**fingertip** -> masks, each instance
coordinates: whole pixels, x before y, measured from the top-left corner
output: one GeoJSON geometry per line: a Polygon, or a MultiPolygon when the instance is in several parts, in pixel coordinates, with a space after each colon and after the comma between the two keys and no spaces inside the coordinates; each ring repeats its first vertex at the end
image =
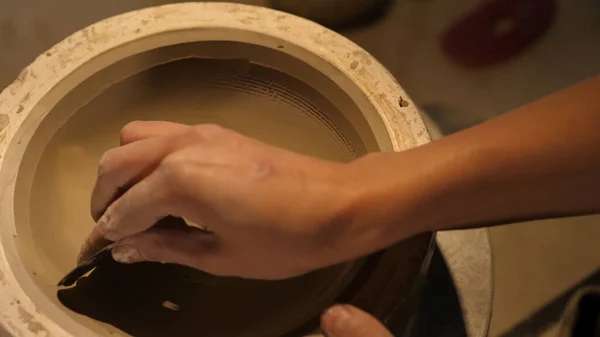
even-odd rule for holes
{"type": "Polygon", "coordinates": [[[106,240],[95,228],[88,236],[81,247],[79,253],[77,257],[77,265],[82,263],[103,248],[112,243],[112,241],[106,240]]]}
{"type": "Polygon", "coordinates": [[[334,337],[340,334],[345,328],[352,315],[347,305],[335,305],[334,306],[326,310],[321,317],[322,327],[329,337],[334,337]]]}
{"type": "Polygon", "coordinates": [[[335,305],[326,311],[322,317],[322,327],[328,337],[393,337],[386,327],[374,317],[367,313],[350,305],[335,305]]]}

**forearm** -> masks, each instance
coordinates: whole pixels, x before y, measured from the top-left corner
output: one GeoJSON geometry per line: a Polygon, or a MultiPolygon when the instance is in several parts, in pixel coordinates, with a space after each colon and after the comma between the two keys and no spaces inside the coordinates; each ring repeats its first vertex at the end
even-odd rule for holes
{"type": "Polygon", "coordinates": [[[383,241],[395,240],[424,231],[489,225],[524,220],[586,214],[600,212],[600,75],[480,125],[419,148],[400,153],[371,155],[352,164],[364,173],[370,172],[372,186],[365,201],[376,212],[370,214],[389,227],[382,231],[383,241]]]}

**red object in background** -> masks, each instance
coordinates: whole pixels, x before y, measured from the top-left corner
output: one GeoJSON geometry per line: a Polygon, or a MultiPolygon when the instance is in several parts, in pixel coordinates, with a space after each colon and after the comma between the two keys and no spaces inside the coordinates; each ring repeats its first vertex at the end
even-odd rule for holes
{"type": "Polygon", "coordinates": [[[493,0],[470,12],[446,32],[442,38],[442,48],[446,55],[456,63],[466,66],[485,66],[504,61],[524,50],[545,32],[550,26],[555,16],[556,8],[556,0],[493,0]]]}

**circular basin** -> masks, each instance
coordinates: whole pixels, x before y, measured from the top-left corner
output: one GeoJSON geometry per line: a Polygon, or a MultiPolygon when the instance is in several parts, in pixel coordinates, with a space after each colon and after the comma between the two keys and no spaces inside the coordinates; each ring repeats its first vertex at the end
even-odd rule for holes
{"type": "Polygon", "coordinates": [[[299,336],[317,331],[319,312],[336,302],[349,302],[360,306],[390,323],[408,319],[411,301],[427,266],[432,239],[430,234],[408,240],[379,253],[288,280],[270,281],[218,278],[183,266],[149,263],[122,265],[108,259],[70,288],[59,289],[55,283],[73,268],[80,246],[94,224],[89,212],[89,200],[100,158],[105,151],[119,145],[119,132],[125,124],[138,120],[164,120],[192,124],[215,123],[280,147],[333,161],[350,161],[371,151],[398,151],[428,142],[427,132],[411,101],[388,73],[368,54],[340,36],[304,19],[262,8],[222,3],[190,3],[151,8],[114,17],[80,31],[45,53],[21,74],[15,83],[0,95],[0,183],[2,187],[0,203],[0,318],[7,318],[4,328],[14,334],[46,333],[63,336],[190,336],[299,336]]]}

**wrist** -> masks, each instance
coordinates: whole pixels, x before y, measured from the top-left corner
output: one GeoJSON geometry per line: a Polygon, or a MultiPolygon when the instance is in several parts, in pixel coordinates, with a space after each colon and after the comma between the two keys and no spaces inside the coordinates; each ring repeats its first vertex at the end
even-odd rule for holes
{"type": "Polygon", "coordinates": [[[488,166],[494,166],[493,153],[477,145],[461,145],[450,142],[440,141],[417,148],[397,153],[376,153],[368,155],[350,164],[349,168],[358,184],[353,218],[357,227],[375,227],[370,234],[371,245],[382,248],[412,236],[427,232],[463,227],[466,224],[477,223],[482,216],[490,216],[473,208],[487,182],[485,174],[488,166]]]}
{"type": "Polygon", "coordinates": [[[436,226],[429,214],[432,209],[434,182],[426,180],[422,170],[418,169],[421,164],[417,162],[414,153],[407,151],[399,153],[373,153],[348,164],[345,175],[345,179],[352,192],[346,207],[346,213],[349,220],[346,230],[352,232],[353,242],[360,242],[354,246],[359,246],[371,252],[382,249],[415,235],[435,230],[436,226]]]}

